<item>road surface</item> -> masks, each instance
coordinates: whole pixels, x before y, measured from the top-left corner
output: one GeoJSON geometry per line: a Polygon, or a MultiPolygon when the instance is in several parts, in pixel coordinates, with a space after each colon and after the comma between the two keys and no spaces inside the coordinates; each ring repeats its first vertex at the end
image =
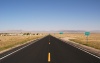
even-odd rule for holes
{"type": "Polygon", "coordinates": [[[50,35],[49,35],[45,37],[42,39],[41,39],[38,41],[34,43],[34,42],[33,40],[32,44],[27,47],[22,49],[22,50],[17,51],[16,53],[12,53],[10,56],[8,53],[7,57],[4,58],[0,60],[0,63],[100,63],[100,59],[97,58],[91,55],[76,48],[56,38],[50,35]]]}

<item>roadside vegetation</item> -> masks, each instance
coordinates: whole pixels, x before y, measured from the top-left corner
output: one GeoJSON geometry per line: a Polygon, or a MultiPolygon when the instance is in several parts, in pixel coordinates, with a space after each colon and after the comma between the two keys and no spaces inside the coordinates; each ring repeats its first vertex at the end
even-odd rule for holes
{"type": "Polygon", "coordinates": [[[19,45],[27,42],[28,41],[37,39],[43,37],[45,35],[31,35],[28,33],[24,33],[24,35],[18,35],[10,36],[6,35],[0,36],[0,51],[13,47],[17,45],[19,45]]]}
{"type": "Polygon", "coordinates": [[[55,34],[56,37],[68,39],[68,40],[76,42],[81,44],[95,48],[100,50],[100,33],[91,33],[89,37],[88,35],[88,43],[86,40],[86,35],[85,37],[84,33],[67,33],[63,34],[55,34]]]}

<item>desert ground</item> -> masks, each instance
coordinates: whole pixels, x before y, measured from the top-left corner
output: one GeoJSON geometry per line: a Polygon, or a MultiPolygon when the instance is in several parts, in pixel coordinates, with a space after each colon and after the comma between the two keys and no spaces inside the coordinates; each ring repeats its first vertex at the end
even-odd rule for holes
{"type": "MultiPolygon", "coordinates": [[[[88,37],[88,41],[87,43],[87,39],[85,35],[83,34],[85,33],[65,33],[63,34],[55,33],[50,34],[52,35],[62,39],[67,40],[73,41],[81,44],[95,48],[100,50],[100,33],[91,33],[88,37]]],[[[17,45],[19,45],[27,42],[28,41],[37,39],[42,37],[48,34],[43,34],[45,35],[24,35],[20,36],[22,35],[16,36],[0,36],[0,51],[13,47],[17,45]]]]}
{"type": "Polygon", "coordinates": [[[17,45],[19,45],[27,42],[28,41],[37,39],[43,37],[45,35],[25,35],[19,36],[15,35],[17,36],[0,36],[0,51],[13,47],[17,45]]]}
{"type": "Polygon", "coordinates": [[[55,34],[51,34],[53,35],[60,38],[67,40],[73,41],[81,44],[95,48],[100,50],[100,33],[91,33],[88,37],[88,43],[87,40],[87,35],[86,37],[84,33],[66,33],[62,34],[56,33],[55,34]]]}

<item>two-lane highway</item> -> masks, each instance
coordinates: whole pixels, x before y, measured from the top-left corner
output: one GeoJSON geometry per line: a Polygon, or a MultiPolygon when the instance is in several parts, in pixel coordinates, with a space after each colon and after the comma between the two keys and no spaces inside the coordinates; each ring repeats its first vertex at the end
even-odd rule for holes
{"type": "Polygon", "coordinates": [[[100,59],[93,56],[78,49],[58,39],[50,35],[49,35],[44,38],[38,41],[23,49],[13,54],[8,56],[9,57],[6,57],[1,60],[0,59],[0,63],[100,63],[100,59]]]}

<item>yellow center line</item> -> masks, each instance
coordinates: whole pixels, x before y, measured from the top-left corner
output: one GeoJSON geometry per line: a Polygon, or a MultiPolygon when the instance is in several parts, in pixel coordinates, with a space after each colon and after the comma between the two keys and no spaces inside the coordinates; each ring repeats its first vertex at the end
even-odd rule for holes
{"type": "Polygon", "coordinates": [[[51,61],[50,56],[50,51],[48,54],[48,62],[50,62],[51,61]]]}

